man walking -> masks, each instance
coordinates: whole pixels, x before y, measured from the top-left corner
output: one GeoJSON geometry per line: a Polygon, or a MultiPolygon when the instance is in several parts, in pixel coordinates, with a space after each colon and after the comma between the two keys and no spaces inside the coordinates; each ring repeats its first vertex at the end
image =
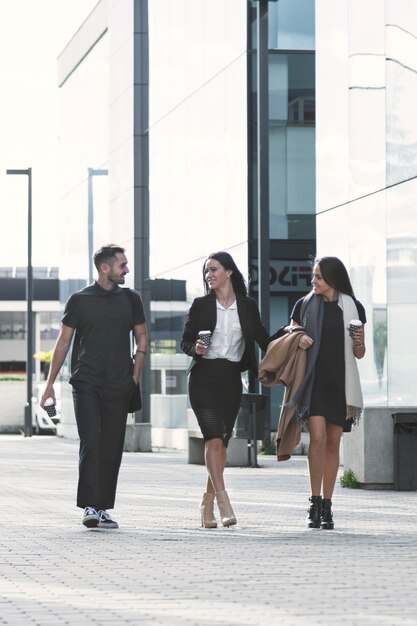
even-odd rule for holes
{"type": "Polygon", "coordinates": [[[73,388],[74,409],[80,441],[79,456],[79,476],[77,496],[77,506],[84,509],[82,523],[88,528],[118,528],[118,524],[107,511],[114,508],[118,474],[123,452],[127,415],[132,398],[140,379],[147,351],[147,334],[145,317],[140,295],[136,291],[121,288],[129,271],[124,248],[113,244],[100,247],[93,256],[98,275],[97,280],[91,285],[71,295],[66,304],[60,331],[54,350],[45,390],[40,402],[42,407],[49,397],[55,402],[54,382],[64,362],[74,335],[74,342],[72,351],[70,384],[73,388]],[[130,334],[132,330],[137,347],[133,365],[132,361],[130,334]]]}

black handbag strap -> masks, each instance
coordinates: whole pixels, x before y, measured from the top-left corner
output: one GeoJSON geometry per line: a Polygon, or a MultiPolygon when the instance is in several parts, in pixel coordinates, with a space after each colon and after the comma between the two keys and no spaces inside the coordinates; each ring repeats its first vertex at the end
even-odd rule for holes
{"type": "Polygon", "coordinates": [[[131,308],[132,314],[132,321],[131,338],[131,342],[132,356],[134,355],[135,349],[135,341],[133,329],[134,325],[133,323],[134,321],[134,311],[135,313],[134,304],[134,296],[131,289],[129,288],[125,288],[124,291],[125,291],[128,298],[129,304],[131,308]]]}

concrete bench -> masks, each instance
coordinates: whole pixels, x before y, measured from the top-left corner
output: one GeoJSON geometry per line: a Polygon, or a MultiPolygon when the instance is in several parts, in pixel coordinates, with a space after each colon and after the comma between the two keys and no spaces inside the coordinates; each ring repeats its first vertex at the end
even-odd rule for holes
{"type": "MultiPolygon", "coordinates": [[[[226,466],[248,466],[248,447],[247,440],[234,437],[232,437],[229,442],[227,454],[227,459],[226,466]]],[[[200,430],[195,430],[189,429],[188,434],[188,463],[203,465],[205,464],[204,455],[204,441],[200,430]]]]}

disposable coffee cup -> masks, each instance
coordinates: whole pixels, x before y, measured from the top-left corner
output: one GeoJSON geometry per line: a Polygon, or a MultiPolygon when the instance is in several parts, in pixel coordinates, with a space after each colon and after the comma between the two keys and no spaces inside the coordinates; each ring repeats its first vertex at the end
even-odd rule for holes
{"type": "Polygon", "coordinates": [[[362,327],[362,323],[360,320],[356,319],[352,319],[350,322],[349,327],[349,334],[352,336],[353,333],[358,331],[362,327]]]}
{"type": "Polygon", "coordinates": [[[198,331],[198,337],[203,343],[206,348],[208,348],[211,338],[211,331],[209,330],[198,331]]]}
{"type": "Polygon", "coordinates": [[[57,414],[56,407],[52,399],[53,398],[48,398],[45,402],[44,407],[43,407],[49,417],[55,417],[57,414]]]}

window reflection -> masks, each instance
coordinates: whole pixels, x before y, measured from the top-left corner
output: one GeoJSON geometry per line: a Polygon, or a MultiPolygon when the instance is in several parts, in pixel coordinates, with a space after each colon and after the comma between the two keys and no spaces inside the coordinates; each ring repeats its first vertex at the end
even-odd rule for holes
{"type": "Polygon", "coordinates": [[[5,340],[26,339],[26,313],[22,312],[0,312],[0,340],[5,340]]]}
{"type": "MultiPolygon", "coordinates": [[[[176,10],[166,13],[164,1],[154,0],[149,5],[150,37],[150,129],[150,273],[153,280],[169,283],[175,281],[184,285],[184,292],[176,302],[171,296],[152,302],[150,326],[152,384],[151,408],[153,428],[186,428],[192,418],[188,405],[186,372],[191,359],[181,351],[180,342],[188,310],[193,299],[203,294],[202,265],[208,254],[227,248],[245,275],[248,267],[247,198],[247,36],[246,11],[239,0],[218,3],[219,10],[206,11],[206,0],[196,0],[176,5],[176,10]],[[190,44],[190,51],[184,56],[184,40],[190,44]],[[211,37],[200,36],[208,31],[211,37]]],[[[153,433],[154,442],[158,441],[157,434],[153,433]]]]}
{"type": "Polygon", "coordinates": [[[269,63],[270,164],[270,236],[274,239],[315,239],[315,65],[314,54],[283,54],[271,53],[269,63]]]}
{"type": "Polygon", "coordinates": [[[306,50],[313,50],[315,47],[315,26],[314,1],[310,0],[281,0],[278,2],[269,2],[268,6],[269,10],[269,48],[274,49],[287,50],[291,49],[306,50]]]}

